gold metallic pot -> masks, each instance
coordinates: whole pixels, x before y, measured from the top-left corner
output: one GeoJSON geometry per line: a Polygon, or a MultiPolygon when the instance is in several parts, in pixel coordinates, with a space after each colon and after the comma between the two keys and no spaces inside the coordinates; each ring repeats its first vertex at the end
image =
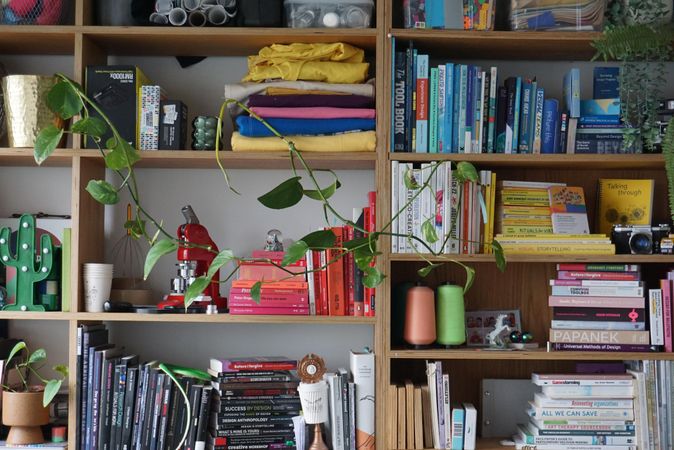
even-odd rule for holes
{"type": "Polygon", "coordinates": [[[4,391],[2,394],[2,421],[4,425],[12,427],[11,428],[7,438],[7,443],[13,445],[39,444],[45,442],[40,426],[49,423],[49,413],[48,408],[43,407],[43,392],[15,392],[4,391]]]}
{"type": "Polygon", "coordinates": [[[56,78],[52,76],[26,75],[11,75],[2,78],[2,89],[4,100],[4,110],[6,117],[8,139],[10,147],[33,147],[39,131],[50,124],[62,125],[62,120],[48,108],[46,100],[48,92],[56,82],[56,78]]]}

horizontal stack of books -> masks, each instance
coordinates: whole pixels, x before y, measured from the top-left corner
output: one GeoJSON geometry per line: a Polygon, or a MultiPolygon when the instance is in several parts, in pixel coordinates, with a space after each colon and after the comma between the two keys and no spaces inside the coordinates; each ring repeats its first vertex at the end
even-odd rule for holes
{"type": "Polygon", "coordinates": [[[652,351],[651,342],[646,320],[647,310],[639,265],[607,264],[557,264],[557,279],[550,281],[551,289],[549,304],[552,308],[552,320],[549,339],[553,350],[582,351],[614,351],[623,352],[652,351]]]}
{"type": "Polygon", "coordinates": [[[215,393],[210,424],[210,433],[209,448],[215,450],[236,448],[240,450],[270,448],[279,450],[295,448],[293,418],[300,414],[301,407],[297,389],[299,381],[295,373],[297,361],[282,357],[263,357],[259,358],[225,359],[211,359],[208,371],[214,378],[212,386],[215,393]]]}
{"type": "Polygon", "coordinates": [[[156,361],[141,363],[137,355],[124,355],[123,350],[108,342],[108,329],[101,325],[80,325],[77,332],[78,344],[77,362],[78,410],[79,430],[76,448],[84,450],[118,450],[130,448],[154,448],[158,450],[176,449],[185,431],[186,422],[190,419],[187,431],[187,440],[182,448],[189,450],[206,447],[213,389],[209,384],[204,384],[192,378],[178,378],[190,401],[191,416],[187,416],[188,411],[180,391],[170,377],[159,368],[156,361]]]}
{"type": "Polygon", "coordinates": [[[635,423],[635,410],[634,401],[635,393],[633,376],[629,374],[554,374],[546,375],[534,373],[531,381],[543,391],[536,394],[527,412],[530,418],[529,423],[518,425],[519,431],[514,437],[517,449],[535,448],[541,450],[562,450],[566,449],[583,450],[637,450],[637,428],[641,426],[635,423]]]}

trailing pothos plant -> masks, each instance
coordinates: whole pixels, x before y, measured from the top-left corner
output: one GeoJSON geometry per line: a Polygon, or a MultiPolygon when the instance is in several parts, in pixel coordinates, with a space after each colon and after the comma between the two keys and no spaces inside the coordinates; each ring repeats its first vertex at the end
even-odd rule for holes
{"type": "Polygon", "coordinates": [[[643,145],[647,151],[653,152],[659,137],[659,129],[656,125],[658,106],[663,97],[663,89],[666,84],[666,62],[671,61],[673,53],[674,29],[671,23],[663,23],[663,18],[671,13],[672,1],[658,0],[613,0],[609,5],[607,16],[608,22],[601,36],[594,41],[593,45],[597,51],[594,59],[613,60],[621,62],[619,82],[622,121],[626,125],[625,132],[626,145],[643,145]]]}
{"type": "MultiPolygon", "coordinates": [[[[431,218],[427,218],[421,227],[422,237],[412,233],[400,234],[391,228],[393,222],[424,190],[433,190],[429,182],[431,176],[425,176],[426,183],[419,184],[414,170],[406,171],[403,183],[414,192],[402,209],[392,214],[392,219],[378,229],[369,233],[340,214],[331,203],[331,198],[342,185],[335,171],[312,169],[292,141],[281,135],[265,121],[239,102],[227,100],[221,106],[218,124],[215,158],[229,188],[234,191],[227,173],[220,160],[219,137],[227,104],[235,103],[262,123],[287,145],[291,164],[291,176],[256,200],[266,207],[275,210],[292,207],[306,197],[322,204],[325,220],[330,224],[330,216],[362,232],[366,236],[343,242],[337,247],[335,235],[329,230],[313,231],[289,246],[281,264],[261,258],[253,259],[235,255],[229,248],[217,252],[206,274],[197,278],[188,288],[185,294],[186,307],[199,296],[212,281],[214,275],[225,266],[231,265],[230,273],[221,279],[221,283],[227,282],[235,275],[241,262],[250,261],[264,261],[279,267],[291,276],[296,275],[286,267],[304,257],[308,250],[336,250],[336,257],[326,262],[327,266],[350,254],[364,274],[363,285],[374,288],[386,277],[373,263],[378,253],[378,243],[381,237],[404,237],[427,264],[419,270],[419,276],[424,277],[445,261],[460,265],[466,272],[465,290],[470,289],[476,273],[473,268],[433,250],[433,245],[441,239],[445,244],[450,238],[450,233],[445,236],[438,236],[431,218]],[[318,172],[328,172],[332,177],[332,183],[322,187],[316,176],[318,172]],[[424,254],[435,255],[433,261],[424,254]],[[304,170],[304,176],[299,175],[299,170],[304,170]]],[[[61,74],[57,74],[58,81],[48,94],[47,101],[49,107],[65,120],[79,117],[68,130],[51,125],[39,132],[34,151],[35,160],[41,165],[55,149],[65,132],[84,135],[95,143],[103,156],[106,167],[119,176],[120,184],[114,185],[105,180],[90,180],[86,189],[95,200],[103,204],[111,205],[120,201],[120,191],[127,190],[136,208],[136,219],[125,224],[134,237],[146,239],[151,246],[144,265],[145,279],[161,257],[173,253],[180,247],[205,247],[179,240],[163,228],[161,221],[153,217],[142,203],[134,166],[141,158],[139,152],[123,139],[115,126],[97,104],[87,97],[80,85],[61,74]],[[109,130],[112,135],[105,143],[101,139],[109,130]],[[99,117],[89,114],[93,109],[99,117]],[[155,229],[150,235],[149,225],[155,229]]],[[[474,165],[460,161],[455,167],[454,176],[457,181],[478,183],[478,175],[474,165]]],[[[504,270],[506,263],[502,247],[495,241],[490,243],[499,269],[504,270]]],[[[262,282],[257,282],[251,289],[252,299],[259,301],[262,282]]],[[[431,174],[438,170],[440,163],[435,163],[428,169],[431,174]]],[[[320,270],[326,266],[313,269],[320,270]]]]}

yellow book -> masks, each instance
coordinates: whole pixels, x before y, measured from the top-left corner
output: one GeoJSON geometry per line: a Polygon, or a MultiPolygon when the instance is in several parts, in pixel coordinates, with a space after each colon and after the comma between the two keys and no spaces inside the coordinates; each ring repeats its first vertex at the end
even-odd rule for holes
{"type": "Polygon", "coordinates": [[[585,245],[577,244],[568,244],[560,243],[558,244],[502,244],[506,254],[506,256],[510,254],[533,254],[566,255],[610,255],[615,254],[615,246],[612,244],[589,244],[585,245]]]}
{"type": "Polygon", "coordinates": [[[491,185],[492,177],[490,171],[485,177],[486,179],[484,191],[485,198],[486,216],[486,221],[483,225],[483,248],[482,253],[490,253],[491,245],[491,238],[489,234],[489,230],[491,222],[491,200],[492,192],[491,185]]]}
{"type": "Polygon", "coordinates": [[[548,192],[544,189],[527,190],[517,189],[510,189],[504,188],[501,193],[501,203],[505,205],[518,205],[541,206],[547,206],[549,203],[548,192]]]}
{"type": "MultiPolygon", "coordinates": [[[[492,243],[495,229],[495,208],[496,186],[496,173],[492,171],[491,176],[491,181],[490,188],[491,192],[490,203],[489,226],[488,241],[490,244],[492,243]]],[[[493,253],[493,250],[490,245],[488,253],[493,253]]]]}
{"type": "Polygon", "coordinates": [[[501,219],[504,224],[534,225],[552,225],[552,221],[549,216],[531,215],[502,215],[501,219]]]}
{"type": "Polygon", "coordinates": [[[520,225],[505,225],[501,227],[501,230],[504,235],[508,235],[515,234],[513,235],[522,234],[528,235],[535,234],[547,234],[553,232],[551,224],[549,226],[543,225],[532,226],[520,225]]]}
{"type": "Polygon", "coordinates": [[[582,245],[589,245],[612,244],[609,238],[598,239],[555,239],[537,238],[532,239],[514,238],[504,237],[498,239],[502,246],[503,245],[519,246],[520,245],[582,245]]]}
{"type": "Polygon", "coordinates": [[[652,221],[652,215],[654,180],[650,179],[600,179],[598,187],[597,228],[600,233],[610,234],[613,224],[634,225],[650,225],[652,221]]]}
{"type": "Polygon", "coordinates": [[[534,206],[512,205],[505,205],[500,208],[500,213],[504,215],[531,215],[550,216],[550,211],[549,207],[534,206]]]}

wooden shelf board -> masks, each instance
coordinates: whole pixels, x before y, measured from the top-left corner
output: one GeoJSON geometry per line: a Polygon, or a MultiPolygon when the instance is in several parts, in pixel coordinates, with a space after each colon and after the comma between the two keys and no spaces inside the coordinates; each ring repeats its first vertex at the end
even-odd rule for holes
{"type": "Polygon", "coordinates": [[[662,154],[624,154],[618,155],[544,154],[518,154],[514,155],[504,154],[437,154],[415,153],[390,153],[388,158],[392,161],[421,162],[444,161],[466,161],[486,167],[535,168],[547,169],[568,168],[576,170],[615,169],[659,169],[664,167],[664,158],[662,154]]]}
{"type": "Polygon", "coordinates": [[[77,27],[71,26],[42,26],[20,25],[0,25],[0,54],[41,54],[74,55],[75,37],[77,27]]]}
{"type": "Polygon", "coordinates": [[[485,360],[606,360],[674,360],[674,354],[670,353],[646,352],[573,352],[562,351],[548,352],[543,348],[527,351],[495,351],[477,348],[463,348],[459,349],[435,349],[413,350],[391,350],[389,354],[391,358],[406,359],[485,360]]]}
{"type": "Polygon", "coordinates": [[[19,320],[61,320],[66,321],[73,318],[73,313],[67,312],[47,312],[9,311],[0,311],[0,320],[18,319],[19,320]]]}
{"type": "Polygon", "coordinates": [[[281,324],[338,324],[373,325],[377,322],[375,317],[360,317],[310,316],[253,315],[205,314],[147,314],[125,313],[83,313],[75,314],[77,320],[86,321],[112,321],[133,322],[190,323],[258,323],[281,324]]]}
{"type": "MultiPolygon", "coordinates": [[[[616,255],[511,255],[506,255],[506,259],[508,263],[576,263],[594,262],[635,264],[644,263],[657,263],[670,264],[674,263],[674,255],[628,255],[626,254],[616,255]]],[[[440,256],[436,256],[425,254],[423,257],[434,262],[448,262],[452,260],[471,263],[490,263],[494,262],[494,256],[486,254],[468,255],[455,255],[449,254],[440,256]]],[[[411,254],[391,254],[390,259],[393,262],[406,262],[410,261],[423,262],[422,257],[413,253],[411,254]]]]}
{"type": "Polygon", "coordinates": [[[590,43],[602,34],[598,32],[544,32],[528,31],[524,32],[502,31],[427,30],[404,29],[392,29],[390,34],[399,40],[413,40],[416,47],[423,51],[437,52],[437,56],[470,59],[560,60],[590,60],[596,52],[590,43]]]}
{"type": "Polygon", "coordinates": [[[316,29],[208,27],[199,28],[185,27],[119,27],[85,26],[78,30],[98,44],[110,54],[140,55],[193,56],[243,56],[255,54],[263,47],[274,43],[283,44],[298,42],[346,42],[371,51],[375,50],[377,37],[376,29],[334,29],[320,28],[316,29]]]}
{"type": "MultiPolygon", "coordinates": [[[[38,167],[34,159],[32,148],[0,148],[0,166],[19,166],[38,167]]],[[[72,166],[72,159],[77,151],[66,149],[58,149],[41,165],[49,167],[68,167],[72,166]]]]}
{"type": "MultiPolygon", "coordinates": [[[[500,441],[505,438],[492,438],[488,439],[477,439],[476,444],[476,450],[500,450],[508,448],[514,449],[514,446],[504,446],[500,445],[500,441]]],[[[434,450],[432,449],[425,449],[428,450],[434,450]]]]}
{"type": "MultiPolygon", "coordinates": [[[[215,153],[211,151],[174,151],[161,150],[157,151],[141,151],[142,160],[137,163],[137,167],[146,168],[183,168],[214,169],[218,167],[215,158],[215,153]]],[[[232,169],[290,169],[288,152],[243,152],[221,151],[220,158],[224,167],[232,169]]],[[[323,169],[373,169],[375,164],[376,152],[336,153],[314,153],[308,152],[302,154],[312,168],[323,169]]],[[[98,150],[80,150],[79,154],[86,157],[102,159],[98,150]]],[[[299,161],[296,167],[300,167],[299,161]]]]}

